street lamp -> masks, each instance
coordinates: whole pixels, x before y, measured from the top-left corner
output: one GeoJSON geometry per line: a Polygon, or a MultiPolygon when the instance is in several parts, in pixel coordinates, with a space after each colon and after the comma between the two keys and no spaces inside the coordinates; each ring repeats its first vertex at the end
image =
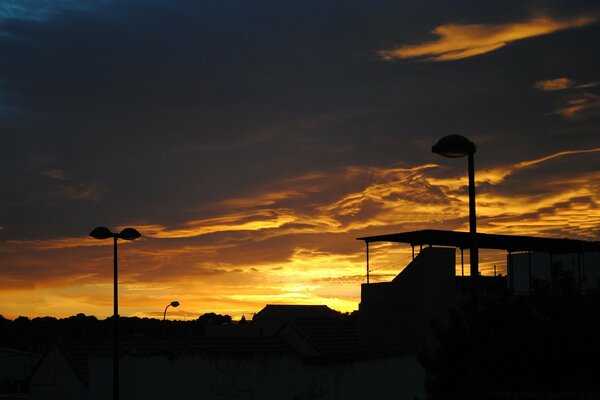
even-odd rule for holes
{"type": "Polygon", "coordinates": [[[476,145],[463,136],[459,135],[449,135],[440,139],[437,144],[432,147],[432,152],[451,158],[456,158],[468,156],[468,160],[469,222],[471,239],[470,258],[471,290],[472,302],[476,309],[478,302],[478,281],[479,275],[478,266],[479,260],[476,227],[475,183],[474,176],[474,154],[476,151],[476,145]]]}
{"type": "Polygon", "coordinates": [[[173,301],[165,307],[164,313],[163,320],[166,320],[166,315],[167,309],[169,306],[176,307],[177,307],[181,304],[177,301],[173,301]]]}
{"type": "Polygon", "coordinates": [[[114,326],[113,331],[113,399],[118,400],[119,396],[119,367],[118,344],[118,281],[117,240],[120,239],[132,241],[142,236],[135,228],[125,228],[119,233],[114,233],[105,227],[96,227],[90,234],[91,237],[101,240],[110,238],[114,238],[114,309],[113,322],[114,326]]]}

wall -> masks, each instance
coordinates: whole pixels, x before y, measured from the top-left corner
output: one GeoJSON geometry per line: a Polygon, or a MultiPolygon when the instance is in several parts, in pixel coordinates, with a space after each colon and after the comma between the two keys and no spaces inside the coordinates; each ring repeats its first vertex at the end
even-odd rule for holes
{"type": "Polygon", "coordinates": [[[435,344],[429,323],[432,318],[445,318],[447,309],[457,304],[455,276],[455,248],[435,248],[424,248],[413,261],[397,276],[391,282],[361,285],[360,332],[361,343],[366,346],[400,346],[408,344],[416,344],[422,347],[430,347],[435,344]]]}

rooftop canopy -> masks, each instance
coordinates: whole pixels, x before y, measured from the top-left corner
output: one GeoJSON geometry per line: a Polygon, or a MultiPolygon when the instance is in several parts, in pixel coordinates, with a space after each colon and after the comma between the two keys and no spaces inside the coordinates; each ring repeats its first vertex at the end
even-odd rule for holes
{"type": "MultiPolygon", "coordinates": [[[[504,250],[511,252],[527,251],[544,252],[556,254],[589,252],[594,251],[600,251],[600,242],[558,238],[547,238],[528,236],[505,235],[477,233],[477,248],[504,250]]],[[[444,246],[468,249],[471,245],[471,234],[467,232],[462,232],[439,230],[421,230],[415,231],[356,238],[367,243],[378,242],[388,242],[407,243],[413,246],[418,245],[444,246]]]]}

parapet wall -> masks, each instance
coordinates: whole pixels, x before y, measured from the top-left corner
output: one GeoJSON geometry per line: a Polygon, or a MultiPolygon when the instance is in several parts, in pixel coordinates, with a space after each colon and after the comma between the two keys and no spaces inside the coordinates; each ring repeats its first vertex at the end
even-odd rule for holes
{"type": "Polygon", "coordinates": [[[390,282],[370,284],[362,284],[361,289],[360,318],[360,342],[365,347],[401,347],[416,344],[424,348],[434,344],[429,321],[435,318],[443,318],[446,314],[447,309],[457,304],[455,277],[455,248],[424,248],[415,259],[399,274],[390,282]]]}

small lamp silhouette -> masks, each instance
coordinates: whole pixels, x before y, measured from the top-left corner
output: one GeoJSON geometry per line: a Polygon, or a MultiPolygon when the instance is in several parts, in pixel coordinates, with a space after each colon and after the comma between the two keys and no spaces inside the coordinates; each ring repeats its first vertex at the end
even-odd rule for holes
{"type": "Polygon", "coordinates": [[[177,301],[173,301],[165,307],[164,313],[163,320],[166,320],[166,314],[168,307],[172,306],[173,307],[177,307],[181,304],[177,301]]]}
{"type": "Polygon", "coordinates": [[[135,228],[125,228],[119,233],[114,233],[105,227],[96,227],[90,234],[91,237],[101,240],[107,239],[112,237],[114,240],[114,294],[113,335],[113,399],[118,400],[119,396],[119,369],[118,346],[118,269],[117,246],[117,240],[120,239],[132,241],[142,236],[135,228]]]}
{"type": "Polygon", "coordinates": [[[470,257],[470,268],[471,292],[473,304],[476,306],[478,302],[478,278],[479,274],[478,261],[478,248],[476,230],[476,214],[475,191],[474,168],[474,154],[476,150],[475,144],[463,136],[459,135],[449,135],[440,139],[437,144],[432,147],[432,152],[450,158],[458,158],[466,156],[468,157],[469,220],[471,238],[470,257]]]}

